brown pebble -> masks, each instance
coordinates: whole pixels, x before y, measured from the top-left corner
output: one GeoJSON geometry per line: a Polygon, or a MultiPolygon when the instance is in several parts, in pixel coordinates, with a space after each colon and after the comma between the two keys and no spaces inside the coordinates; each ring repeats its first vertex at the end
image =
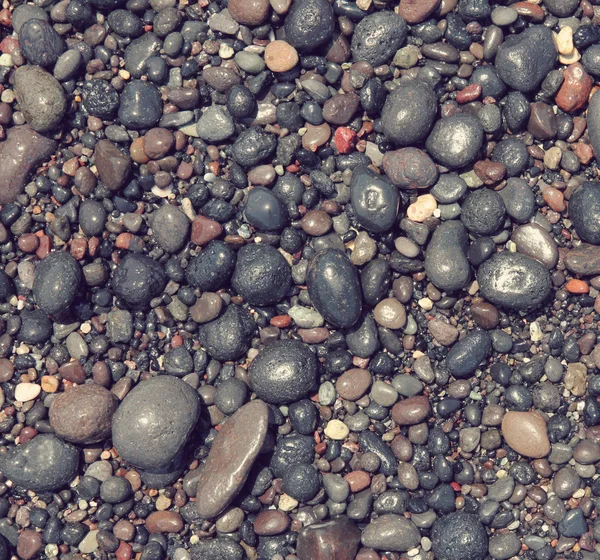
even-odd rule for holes
{"type": "Polygon", "coordinates": [[[343,373],[337,380],[335,384],[336,390],[340,397],[346,400],[355,401],[365,395],[372,383],[372,376],[368,370],[357,368],[353,368],[343,373]]]}
{"type": "Polygon", "coordinates": [[[153,128],[148,131],[144,137],[144,153],[148,158],[156,160],[165,157],[171,150],[175,143],[174,135],[168,130],[164,128],[153,128]]]}
{"type": "Polygon", "coordinates": [[[25,529],[18,537],[16,552],[19,557],[24,560],[29,560],[36,556],[43,546],[42,534],[30,529],[25,529]]]}
{"type": "Polygon", "coordinates": [[[232,18],[240,24],[251,26],[256,26],[262,24],[266,19],[268,15],[270,5],[269,0],[229,0],[227,7],[232,18]]]}
{"type": "Polygon", "coordinates": [[[502,433],[508,445],[518,453],[526,457],[535,458],[541,458],[546,456],[550,451],[550,443],[548,437],[546,423],[542,416],[536,412],[525,412],[509,411],[504,416],[502,423],[502,433]]]}
{"type": "Polygon", "coordinates": [[[374,309],[373,317],[378,324],[383,327],[394,330],[403,328],[405,325],[407,320],[406,311],[403,304],[394,298],[386,298],[379,302],[374,309]]]}
{"type": "Polygon", "coordinates": [[[280,510],[264,510],[258,514],[254,522],[254,529],[256,533],[261,536],[272,536],[280,534],[286,531],[290,524],[290,518],[286,513],[280,510]]]}
{"type": "Polygon", "coordinates": [[[311,210],[305,214],[301,221],[301,227],[306,233],[312,236],[321,236],[329,232],[333,224],[332,219],[327,213],[322,210],[314,209],[316,210],[311,210]]]}
{"type": "Polygon", "coordinates": [[[265,50],[264,57],[266,65],[271,71],[280,73],[289,71],[296,66],[299,60],[299,56],[298,53],[294,47],[285,41],[281,40],[276,40],[269,43],[265,50]]]}
{"type": "Polygon", "coordinates": [[[368,488],[371,482],[371,479],[368,473],[364,471],[353,471],[344,476],[344,478],[348,483],[350,487],[351,492],[356,493],[368,488]]]}
{"type": "Polygon", "coordinates": [[[223,300],[217,293],[205,292],[201,296],[190,309],[190,314],[194,322],[202,324],[210,321],[218,317],[223,306],[223,300]]]}
{"type": "Polygon", "coordinates": [[[172,511],[156,511],[147,516],[145,527],[151,533],[177,533],[183,529],[184,525],[183,519],[179,513],[172,511]]]}
{"type": "Polygon", "coordinates": [[[410,397],[396,403],[392,409],[392,417],[396,424],[402,426],[418,424],[424,421],[431,414],[431,406],[428,397],[424,395],[410,397]]]}

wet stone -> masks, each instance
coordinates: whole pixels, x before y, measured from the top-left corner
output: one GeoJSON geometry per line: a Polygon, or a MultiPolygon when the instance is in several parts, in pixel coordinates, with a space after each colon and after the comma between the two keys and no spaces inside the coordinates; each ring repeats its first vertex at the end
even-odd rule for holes
{"type": "Polygon", "coordinates": [[[150,128],[157,125],[162,115],[162,99],[159,91],[154,85],[147,81],[133,80],[126,85],[120,99],[120,105],[118,113],[119,119],[125,127],[135,129],[146,128],[150,128]]]}
{"type": "Polygon", "coordinates": [[[548,439],[546,423],[539,413],[533,412],[527,412],[509,411],[504,416],[502,422],[502,433],[508,445],[518,453],[527,457],[538,458],[545,457],[550,451],[550,443],[548,439]]]}
{"type": "Polygon", "coordinates": [[[370,522],[364,529],[361,537],[361,541],[364,546],[381,550],[387,550],[399,552],[405,552],[416,546],[420,541],[420,533],[413,522],[399,515],[393,514],[385,514],[370,522]]]}
{"type": "Polygon", "coordinates": [[[595,245],[600,243],[600,188],[596,183],[585,183],[574,192],[569,203],[569,216],[577,233],[582,240],[595,245]]]}
{"type": "Polygon", "coordinates": [[[531,223],[519,226],[512,232],[511,239],[515,244],[518,252],[524,254],[541,262],[547,269],[551,270],[556,266],[559,257],[557,244],[549,233],[539,224],[531,223]]]}
{"type": "Polygon", "coordinates": [[[33,294],[37,304],[46,314],[53,315],[65,311],[73,302],[78,292],[81,278],[81,268],[75,259],[69,253],[51,253],[37,265],[33,289],[33,294]]]}
{"type": "Polygon", "coordinates": [[[129,305],[136,308],[145,306],[155,297],[163,293],[167,280],[162,266],[156,261],[145,255],[129,254],[118,264],[113,275],[112,285],[116,295],[121,298],[129,305]]]}
{"type": "Polygon", "coordinates": [[[112,85],[101,80],[92,80],[84,83],[82,94],[82,105],[84,109],[89,115],[104,119],[112,119],[116,116],[119,105],[119,95],[112,85]]]}
{"type": "Polygon", "coordinates": [[[111,142],[103,139],[97,143],[94,154],[95,163],[98,170],[98,174],[100,179],[106,188],[111,191],[116,191],[124,186],[131,171],[132,163],[131,159],[128,154],[124,153],[111,142]]]}
{"type": "Polygon", "coordinates": [[[198,485],[196,503],[200,516],[207,519],[213,518],[220,514],[236,496],[243,486],[263,444],[267,434],[268,424],[268,408],[261,400],[255,400],[239,409],[223,426],[213,444],[206,463],[202,469],[198,485]]]}
{"type": "Polygon", "coordinates": [[[483,130],[479,121],[474,117],[467,115],[458,115],[438,120],[427,140],[427,149],[434,159],[443,165],[451,168],[462,167],[470,163],[475,159],[483,141],[483,130]]]}
{"type": "Polygon", "coordinates": [[[453,346],[446,359],[447,368],[453,376],[457,378],[468,378],[487,357],[491,354],[492,348],[492,342],[490,336],[484,331],[472,331],[453,346]]]}
{"type": "Polygon", "coordinates": [[[311,50],[327,42],[331,37],[334,31],[335,26],[335,22],[333,10],[329,3],[325,0],[299,0],[294,3],[286,16],[284,26],[286,39],[291,45],[300,50],[307,51],[311,50]]]}
{"type": "Polygon", "coordinates": [[[25,57],[30,64],[45,67],[52,67],[64,50],[66,49],[61,38],[51,25],[45,21],[33,17],[22,24],[19,31],[19,45],[25,57]]]}
{"type": "Polygon", "coordinates": [[[435,184],[438,178],[438,171],[435,164],[426,152],[416,148],[411,147],[404,148],[386,153],[383,159],[383,168],[386,174],[393,183],[401,188],[423,188],[431,186],[435,184]]]}
{"type": "Polygon", "coordinates": [[[249,194],[245,209],[245,215],[248,222],[260,231],[280,231],[287,225],[289,218],[287,209],[283,201],[270,190],[264,187],[254,187],[249,194]]]}
{"type": "Polygon", "coordinates": [[[235,305],[230,305],[220,317],[201,326],[198,336],[201,343],[213,358],[224,361],[236,359],[245,354],[249,347],[255,330],[255,321],[247,310],[235,305]]]}
{"type": "Polygon", "coordinates": [[[168,468],[181,452],[195,427],[200,411],[200,399],[191,386],[175,377],[169,376],[158,376],[142,382],[138,385],[125,397],[113,418],[112,440],[121,457],[135,466],[150,471],[155,471],[168,468]]]}
{"type": "Polygon", "coordinates": [[[407,26],[405,21],[398,15],[391,11],[383,11],[371,14],[363,18],[356,27],[352,38],[351,49],[355,60],[363,60],[368,62],[373,66],[377,66],[389,61],[404,42],[407,34],[407,26]]]}
{"type": "Polygon", "coordinates": [[[436,557],[442,560],[482,560],[486,557],[488,550],[488,537],[485,529],[478,519],[476,515],[460,512],[453,512],[438,519],[434,524],[432,532],[432,549],[436,557]]]}
{"type": "Polygon", "coordinates": [[[0,456],[0,467],[4,475],[15,484],[24,488],[38,492],[56,491],[61,489],[73,479],[77,472],[79,456],[77,448],[53,435],[47,434],[41,434],[24,444],[10,448],[6,454],[0,456]]]}
{"type": "Polygon", "coordinates": [[[265,132],[262,128],[256,127],[251,127],[240,134],[235,141],[232,147],[233,159],[243,167],[252,167],[269,158],[274,152],[276,148],[277,142],[274,136],[265,132]]]}
{"type": "Polygon", "coordinates": [[[190,227],[190,222],[187,216],[181,210],[174,206],[168,204],[163,206],[151,215],[151,225],[153,233],[157,241],[161,248],[170,253],[174,253],[180,250],[184,245],[188,239],[188,235],[190,227]]]}
{"type": "Polygon", "coordinates": [[[480,235],[489,235],[498,231],[503,224],[505,213],[505,206],[502,198],[498,193],[490,189],[483,188],[470,193],[461,207],[461,219],[466,228],[471,232],[480,235]]]}
{"type": "Polygon", "coordinates": [[[361,532],[352,521],[344,516],[323,522],[311,524],[300,531],[296,547],[296,555],[299,560],[354,560],[360,541],[361,532]]]}

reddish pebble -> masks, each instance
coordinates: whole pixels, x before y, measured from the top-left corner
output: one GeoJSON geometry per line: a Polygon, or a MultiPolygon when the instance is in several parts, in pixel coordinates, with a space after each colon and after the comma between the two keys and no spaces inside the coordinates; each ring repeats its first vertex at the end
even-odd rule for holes
{"type": "Polygon", "coordinates": [[[254,521],[254,529],[257,534],[263,536],[271,536],[280,534],[286,531],[290,524],[290,518],[286,513],[280,510],[266,510],[261,512],[260,512],[254,521]]]}
{"type": "Polygon", "coordinates": [[[477,99],[481,94],[482,88],[481,84],[475,83],[469,85],[456,94],[456,101],[461,104],[471,102],[477,99]]]}
{"type": "Polygon", "coordinates": [[[556,96],[555,100],[560,109],[566,112],[571,112],[579,110],[586,104],[593,84],[593,80],[585,71],[583,67],[579,62],[568,66],[564,73],[564,81],[556,96]]]}
{"type": "Polygon", "coordinates": [[[280,328],[284,328],[288,327],[291,323],[291,319],[292,318],[287,315],[279,315],[281,316],[276,316],[271,319],[270,322],[271,325],[280,328]]]}
{"type": "Polygon", "coordinates": [[[51,247],[51,238],[46,235],[42,235],[39,240],[39,246],[36,252],[36,256],[40,259],[44,258],[49,254],[51,247]]]}
{"type": "Polygon", "coordinates": [[[577,294],[585,294],[589,292],[589,285],[585,282],[581,280],[577,279],[572,279],[565,285],[565,289],[570,293],[577,294]]]}
{"type": "Polygon", "coordinates": [[[122,540],[119,546],[115,553],[117,560],[130,560],[132,556],[132,547],[122,540]]]}
{"type": "Polygon", "coordinates": [[[338,150],[342,154],[347,154],[353,151],[356,143],[357,137],[357,133],[350,129],[346,127],[338,127],[334,135],[334,142],[338,150]]]}
{"type": "Polygon", "coordinates": [[[19,435],[19,444],[23,444],[33,439],[38,433],[38,432],[35,428],[26,426],[22,429],[19,435]]]}
{"type": "Polygon", "coordinates": [[[552,187],[548,187],[543,190],[543,196],[544,200],[548,205],[551,209],[557,212],[561,212],[565,210],[564,196],[562,192],[557,189],[552,187]]]}
{"type": "Polygon", "coordinates": [[[38,249],[39,245],[39,240],[38,236],[32,233],[25,233],[19,237],[17,242],[19,249],[26,253],[30,253],[34,252],[38,249]]]}
{"type": "Polygon", "coordinates": [[[87,240],[83,238],[72,239],[74,240],[71,243],[71,255],[77,260],[81,260],[85,257],[87,250],[87,240]]]}
{"type": "Polygon", "coordinates": [[[359,492],[369,487],[371,481],[370,477],[368,473],[364,471],[353,471],[344,476],[344,479],[349,483],[350,489],[353,493],[359,492]]]}
{"type": "Polygon", "coordinates": [[[192,242],[199,246],[203,246],[221,235],[223,229],[220,223],[200,215],[193,219],[192,225],[191,238],[192,242]]]}
{"type": "Polygon", "coordinates": [[[183,529],[184,523],[180,514],[173,511],[156,511],[151,513],[146,520],[146,528],[151,533],[156,533],[160,532],[169,533],[177,533],[183,529]]]}

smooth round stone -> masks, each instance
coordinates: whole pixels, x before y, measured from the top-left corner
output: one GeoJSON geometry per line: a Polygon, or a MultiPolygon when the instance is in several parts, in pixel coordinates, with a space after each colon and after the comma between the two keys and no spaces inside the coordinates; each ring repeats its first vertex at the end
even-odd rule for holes
{"type": "Polygon", "coordinates": [[[123,37],[138,37],[144,32],[142,20],[129,10],[118,9],[109,13],[107,17],[107,22],[110,28],[117,34],[123,37]]]}
{"type": "Polygon", "coordinates": [[[244,85],[236,85],[231,88],[227,94],[227,108],[229,113],[236,119],[243,119],[251,117],[256,114],[257,108],[257,103],[253,94],[244,85]]]}
{"type": "Polygon", "coordinates": [[[115,294],[131,306],[135,308],[144,307],[155,297],[161,295],[167,283],[167,278],[161,264],[146,255],[134,254],[127,254],[119,264],[113,274],[112,286],[115,294]]]}
{"type": "Polygon", "coordinates": [[[212,105],[205,110],[196,125],[197,135],[207,142],[211,143],[220,144],[235,133],[235,126],[233,121],[226,108],[216,105],[212,105]]]}
{"type": "Polygon", "coordinates": [[[47,341],[51,336],[53,331],[52,324],[47,314],[40,310],[34,310],[30,311],[24,311],[20,314],[21,322],[21,326],[18,335],[19,340],[28,344],[32,344],[37,345],[47,341]]]}
{"type": "Polygon", "coordinates": [[[501,6],[497,6],[491,13],[491,19],[494,25],[501,26],[506,26],[510,25],[515,22],[518,17],[518,12],[514,9],[510,7],[501,6]]]}
{"type": "Polygon", "coordinates": [[[514,310],[530,310],[540,305],[547,297],[551,290],[551,281],[550,276],[545,266],[539,262],[519,253],[511,253],[506,251],[494,255],[479,266],[477,277],[482,295],[492,303],[514,310]]]}
{"type": "Polygon", "coordinates": [[[490,189],[483,188],[473,192],[467,196],[461,207],[461,220],[467,229],[471,232],[480,235],[490,235],[497,232],[502,226],[504,222],[505,212],[505,208],[503,200],[498,193],[490,189]]]}
{"type": "Polygon", "coordinates": [[[507,177],[513,177],[517,176],[525,171],[529,163],[529,154],[527,150],[527,146],[520,139],[513,137],[500,141],[494,148],[491,159],[494,162],[502,163],[505,167],[507,177]]]}
{"type": "Polygon", "coordinates": [[[249,193],[244,212],[247,221],[259,231],[280,231],[285,228],[289,221],[289,217],[287,209],[283,201],[270,190],[264,187],[254,187],[249,193]]]}
{"type": "Polygon", "coordinates": [[[285,404],[295,402],[307,395],[316,381],[317,363],[315,355],[304,343],[294,340],[280,340],[267,345],[252,362],[249,373],[252,388],[259,398],[270,404],[285,404]]]}
{"type": "Polygon", "coordinates": [[[569,217],[579,237],[583,240],[593,244],[600,244],[600,184],[586,182],[574,192],[569,202],[569,217]]]}
{"type": "Polygon", "coordinates": [[[78,292],[81,279],[81,268],[77,262],[69,253],[51,253],[38,264],[36,268],[33,289],[33,295],[38,306],[50,316],[66,310],[73,302],[78,292]]]}
{"type": "Polygon", "coordinates": [[[383,160],[383,168],[386,174],[393,183],[403,189],[425,188],[434,185],[438,178],[438,170],[432,159],[423,151],[417,148],[407,147],[385,153],[383,160]]]}
{"type": "Polygon", "coordinates": [[[382,110],[381,117],[383,132],[389,140],[400,146],[412,145],[424,141],[430,131],[434,121],[437,110],[437,97],[431,86],[424,82],[417,80],[413,80],[406,82],[401,82],[391,93],[387,98],[382,110]]]}
{"type": "Polygon", "coordinates": [[[466,192],[468,187],[465,181],[458,174],[452,173],[445,173],[440,176],[436,184],[431,188],[430,192],[440,204],[451,204],[458,201],[466,192]]]}
{"type": "Polygon", "coordinates": [[[162,111],[163,105],[160,92],[153,84],[147,81],[138,80],[134,80],[126,84],[120,99],[120,105],[118,113],[119,119],[124,126],[132,129],[151,128],[157,125],[162,115],[162,111]]]}
{"type": "Polygon", "coordinates": [[[215,404],[225,415],[230,415],[237,411],[244,403],[246,399],[248,391],[248,385],[240,379],[235,378],[231,378],[224,381],[218,385],[214,398],[215,404]]]}
{"type": "Polygon", "coordinates": [[[439,518],[434,524],[431,537],[433,554],[440,560],[483,560],[488,552],[488,539],[486,531],[476,515],[459,512],[454,512],[439,518]]]}
{"type": "Polygon", "coordinates": [[[380,11],[366,16],[357,25],[352,36],[351,49],[355,61],[367,61],[374,67],[385,63],[390,60],[405,41],[408,29],[406,22],[393,11],[380,11]]]}
{"type": "Polygon", "coordinates": [[[431,414],[431,405],[427,396],[412,396],[396,403],[392,409],[392,417],[398,426],[410,426],[421,423],[431,414]]]}
{"type": "Polygon", "coordinates": [[[282,479],[282,490],[289,496],[300,502],[307,502],[313,499],[319,491],[320,485],[320,480],[319,473],[313,466],[308,464],[298,463],[290,466],[284,473],[282,479]]]}
{"type": "Polygon", "coordinates": [[[67,108],[65,92],[56,78],[38,66],[25,65],[18,68],[14,75],[14,90],[19,103],[19,107],[29,125],[38,132],[47,132],[57,127],[62,120],[67,108]]]}
{"type": "Polygon", "coordinates": [[[488,66],[480,66],[475,69],[470,79],[470,84],[479,84],[481,87],[481,98],[489,97],[493,97],[498,100],[504,97],[506,90],[506,86],[499,77],[495,67],[490,65],[488,66]]]}
{"type": "Polygon", "coordinates": [[[556,266],[559,257],[557,244],[551,235],[541,225],[534,223],[529,223],[517,227],[512,232],[511,239],[516,245],[517,251],[542,263],[547,269],[551,270],[556,266]]]}
{"type": "Polygon", "coordinates": [[[28,402],[33,400],[38,397],[41,391],[41,386],[34,383],[23,382],[18,384],[15,388],[14,396],[16,401],[23,402],[28,402]]]}
{"type": "Polygon", "coordinates": [[[504,188],[499,193],[503,200],[506,209],[506,213],[514,220],[519,223],[525,223],[533,216],[537,208],[535,200],[535,195],[525,180],[518,178],[509,178],[504,188]]]}
{"type": "Polygon", "coordinates": [[[297,0],[292,6],[285,18],[284,27],[286,39],[289,43],[297,49],[305,51],[312,50],[327,42],[331,37],[335,28],[335,19],[333,9],[327,0],[297,0]]]}
{"type": "Polygon", "coordinates": [[[191,259],[186,272],[186,278],[191,287],[199,288],[203,291],[215,291],[223,287],[228,284],[233,273],[236,263],[237,255],[228,245],[221,241],[211,241],[200,253],[191,259]]]}
{"type": "Polygon", "coordinates": [[[231,280],[232,286],[239,295],[252,305],[274,305],[284,298],[291,286],[292,282],[290,266],[281,253],[271,246],[258,244],[250,244],[245,246],[238,251],[236,266],[231,280]]]}
{"type": "Polygon", "coordinates": [[[108,215],[106,210],[103,205],[99,202],[91,199],[87,199],[80,204],[78,218],[79,216],[79,224],[84,234],[89,237],[98,236],[103,233],[108,215]]]}
{"type": "Polygon", "coordinates": [[[222,316],[201,326],[198,333],[198,337],[202,345],[212,357],[220,361],[236,360],[246,353],[250,345],[256,326],[253,318],[247,310],[237,305],[229,305],[222,316]]]}
{"type": "Polygon", "coordinates": [[[373,312],[374,320],[381,326],[390,329],[395,330],[403,328],[406,325],[407,317],[406,311],[403,304],[395,298],[385,298],[376,305],[373,312]]]}
{"type": "Polygon", "coordinates": [[[435,231],[425,253],[425,269],[430,280],[435,286],[447,292],[453,292],[464,288],[469,282],[471,278],[471,269],[467,259],[468,237],[465,227],[458,221],[448,221],[441,224],[435,231]]]}
{"type": "Polygon", "coordinates": [[[196,499],[196,504],[199,515],[205,519],[211,519],[221,514],[237,495],[244,485],[252,467],[265,441],[269,424],[269,410],[266,404],[259,400],[255,400],[241,407],[222,427],[215,439],[206,462],[200,471],[196,499]]]}
{"type": "Polygon", "coordinates": [[[400,199],[396,187],[384,178],[363,166],[358,166],[353,170],[350,188],[351,192],[351,203],[357,221],[368,231],[379,233],[389,230],[396,222],[400,199]]]}
{"type": "Polygon", "coordinates": [[[111,476],[102,482],[100,489],[100,497],[105,503],[117,504],[126,500],[132,494],[132,488],[130,482],[125,477],[115,476],[111,476]]]}
{"type": "Polygon", "coordinates": [[[174,253],[180,250],[188,240],[190,228],[190,219],[177,207],[167,203],[151,215],[150,223],[152,228],[153,235],[160,247],[169,253],[174,253]]]}
{"type": "Polygon", "coordinates": [[[530,412],[508,411],[504,416],[502,422],[502,434],[508,445],[518,453],[524,457],[537,458],[545,457],[550,452],[551,446],[548,438],[546,422],[538,412],[530,412]]]}
{"type": "Polygon", "coordinates": [[[296,555],[299,560],[332,560],[331,551],[335,551],[335,560],[354,560],[360,543],[361,532],[354,522],[344,516],[318,523],[314,523],[304,527],[299,533],[296,545],[296,555]]]}
{"type": "Polygon", "coordinates": [[[455,377],[463,379],[471,376],[480,364],[491,354],[492,348],[492,342],[488,333],[484,331],[472,331],[455,344],[446,357],[446,364],[450,373],[455,377]]]}
{"type": "Polygon", "coordinates": [[[155,511],[148,516],[146,520],[145,526],[150,534],[161,533],[178,533],[184,528],[184,521],[181,515],[175,511],[155,511]]]}
{"type": "Polygon", "coordinates": [[[118,399],[106,389],[96,384],[86,384],[81,386],[74,386],[67,391],[56,396],[52,403],[49,413],[50,423],[56,434],[67,441],[78,444],[90,444],[103,441],[111,436],[112,426],[112,417],[118,406],[118,399]]]}
{"type": "Polygon", "coordinates": [[[483,142],[483,129],[478,119],[469,115],[457,115],[438,120],[427,140],[426,144],[429,154],[438,162],[447,167],[452,168],[462,167],[472,162],[477,156],[483,142]]]}
{"type": "Polygon", "coordinates": [[[362,297],[357,270],[344,253],[336,249],[327,249],[318,253],[309,263],[306,280],[311,301],[320,314],[330,323],[341,328],[347,328],[353,326],[359,319],[362,309],[362,297]]]}
{"type": "Polygon", "coordinates": [[[394,514],[386,514],[378,517],[369,523],[363,530],[361,537],[361,541],[363,546],[380,550],[387,550],[397,552],[405,552],[417,546],[421,540],[420,531],[412,521],[400,515],[394,514]]]}
{"type": "Polygon", "coordinates": [[[36,19],[48,22],[50,18],[48,12],[41,7],[30,4],[21,4],[15,8],[11,15],[12,25],[13,28],[18,34],[23,24],[29,20],[36,19]]]}
{"type": "Polygon", "coordinates": [[[192,356],[185,346],[180,346],[170,349],[165,355],[163,364],[166,372],[171,375],[182,377],[193,372],[194,364],[192,356]]]}
{"type": "Polygon", "coordinates": [[[0,468],[5,477],[12,481],[16,485],[37,492],[52,492],[63,488],[74,478],[77,473],[79,458],[78,449],[72,445],[64,442],[53,434],[41,434],[26,443],[16,446],[10,447],[6,453],[0,456],[0,468]]]}
{"type": "Polygon", "coordinates": [[[123,400],[113,418],[112,433],[113,444],[122,458],[136,467],[151,471],[155,471],[168,468],[181,453],[198,420],[201,406],[199,396],[193,388],[182,380],[172,376],[158,376],[139,383],[123,400]]]}
{"type": "Polygon", "coordinates": [[[276,149],[277,141],[275,136],[264,131],[264,129],[259,127],[251,127],[239,134],[232,146],[232,151],[233,159],[243,167],[248,168],[255,166],[272,156],[276,149]]]}
{"type": "Polygon", "coordinates": [[[526,29],[521,33],[508,36],[498,49],[495,61],[495,66],[502,81],[515,90],[523,92],[529,92],[537,88],[554,66],[556,55],[556,49],[553,41],[551,29],[542,25],[535,25],[526,29]]]}
{"type": "Polygon", "coordinates": [[[230,0],[227,5],[229,12],[235,21],[241,24],[251,26],[256,26],[262,24],[268,16],[270,4],[267,0],[230,0]]]}
{"type": "Polygon", "coordinates": [[[210,292],[205,292],[190,309],[190,313],[193,320],[198,323],[205,323],[210,321],[219,316],[224,304],[223,299],[217,294],[210,292]]]}
{"type": "Polygon", "coordinates": [[[52,67],[65,49],[64,42],[51,25],[45,21],[35,18],[31,18],[23,23],[19,31],[19,45],[24,56],[30,64],[45,67],[52,67]]]}

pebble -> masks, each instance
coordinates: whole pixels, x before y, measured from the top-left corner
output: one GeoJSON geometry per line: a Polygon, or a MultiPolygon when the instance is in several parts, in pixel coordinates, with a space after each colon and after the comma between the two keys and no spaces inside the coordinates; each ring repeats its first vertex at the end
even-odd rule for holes
{"type": "Polygon", "coordinates": [[[553,270],[559,260],[558,246],[552,237],[540,224],[531,223],[518,226],[511,235],[511,239],[515,244],[518,252],[539,261],[549,270],[553,270]]]}
{"type": "Polygon", "coordinates": [[[434,523],[431,536],[433,554],[441,560],[467,560],[472,559],[483,560],[488,552],[488,537],[485,529],[478,519],[476,515],[462,512],[454,512],[441,517],[434,523]]]}
{"type": "Polygon", "coordinates": [[[294,340],[280,340],[268,345],[253,361],[249,369],[249,375],[252,388],[259,398],[270,404],[286,404],[294,402],[306,396],[313,386],[316,379],[317,366],[315,356],[304,343],[294,340]]]}
{"type": "Polygon", "coordinates": [[[185,382],[173,376],[157,376],[141,383],[129,392],[113,416],[112,431],[113,444],[121,457],[135,466],[145,470],[154,471],[169,468],[181,452],[196,425],[201,407],[197,393],[185,382]]]}
{"type": "Polygon", "coordinates": [[[28,62],[32,65],[47,67],[52,67],[66,48],[62,39],[52,26],[46,21],[34,17],[22,23],[19,30],[19,46],[28,62]]]}
{"type": "Polygon", "coordinates": [[[492,348],[492,341],[490,336],[484,331],[472,331],[456,343],[447,355],[446,362],[449,371],[454,377],[463,379],[470,377],[481,363],[491,354],[492,348]]]}
{"type": "Polygon", "coordinates": [[[493,304],[516,310],[530,310],[540,305],[549,295],[551,288],[550,276],[545,266],[539,262],[519,253],[510,253],[506,251],[495,255],[480,266],[477,274],[477,278],[482,295],[493,304]]]}
{"type": "Polygon", "coordinates": [[[594,183],[585,183],[574,192],[569,203],[569,216],[578,235],[583,240],[593,244],[600,244],[600,227],[597,219],[600,212],[600,188],[594,183]]]}
{"type": "Polygon", "coordinates": [[[383,156],[383,168],[385,173],[394,184],[404,189],[416,189],[429,187],[435,184],[439,176],[437,167],[431,158],[422,150],[410,147],[388,152],[383,156]]]}
{"type": "Polygon", "coordinates": [[[269,43],[265,50],[264,57],[267,67],[274,72],[286,72],[292,69],[298,64],[299,58],[298,53],[294,47],[285,41],[280,40],[276,40],[269,43]]]}
{"type": "Polygon", "coordinates": [[[508,445],[518,453],[526,457],[535,458],[545,457],[550,451],[550,444],[547,433],[547,428],[546,423],[539,413],[535,412],[528,412],[508,411],[504,416],[502,420],[502,433],[508,445]]]}
{"type": "Polygon", "coordinates": [[[374,67],[388,62],[405,41],[407,33],[407,24],[400,16],[391,11],[382,11],[365,16],[356,27],[352,36],[351,49],[355,60],[366,61],[374,67]]]}
{"type": "Polygon", "coordinates": [[[234,134],[235,130],[235,126],[233,120],[225,108],[216,105],[212,105],[205,110],[195,126],[199,137],[208,142],[218,144],[223,142],[234,134]]]}
{"type": "Polygon", "coordinates": [[[157,125],[162,115],[162,102],[159,90],[150,82],[139,80],[133,80],[126,85],[120,97],[120,104],[118,112],[119,119],[124,126],[134,129],[151,128],[157,125]]]}
{"type": "Polygon", "coordinates": [[[345,516],[318,523],[314,523],[304,527],[299,532],[296,550],[297,560],[330,560],[334,550],[336,560],[354,560],[360,543],[361,533],[356,524],[345,516]]]}
{"type": "Polygon", "coordinates": [[[361,541],[364,546],[381,550],[388,550],[398,552],[405,552],[415,547],[420,541],[420,535],[419,531],[412,521],[396,514],[386,514],[378,517],[369,523],[364,529],[361,537],[361,541]]]}
{"type": "Polygon", "coordinates": [[[426,396],[412,396],[396,403],[392,409],[392,417],[397,424],[403,426],[408,425],[410,426],[418,424],[424,421],[431,413],[431,406],[429,400],[426,396]]]}
{"type": "Polygon", "coordinates": [[[475,191],[469,194],[461,207],[461,220],[467,229],[474,234],[483,235],[490,235],[496,233],[504,223],[505,211],[504,201],[498,193],[490,189],[483,188],[475,191]]]}
{"type": "Polygon", "coordinates": [[[151,225],[153,233],[158,243],[162,249],[170,253],[174,253],[180,250],[188,240],[190,226],[190,222],[188,218],[181,210],[174,206],[168,204],[163,206],[151,215],[151,225]]]}
{"type": "Polygon", "coordinates": [[[38,132],[47,132],[55,128],[60,123],[64,116],[67,108],[66,97],[63,89],[59,82],[50,74],[38,66],[32,66],[26,65],[19,68],[15,73],[15,92],[20,109],[23,113],[28,124],[38,132]]]}
{"type": "Polygon", "coordinates": [[[246,353],[250,345],[255,329],[255,323],[248,311],[236,305],[230,305],[220,317],[201,326],[198,335],[201,343],[212,357],[218,360],[234,360],[246,353]]]}
{"type": "Polygon", "coordinates": [[[230,13],[234,20],[241,24],[245,25],[254,26],[261,25],[266,19],[268,17],[270,4],[267,0],[252,0],[248,1],[240,0],[232,0],[227,6],[230,13]]]}
{"type": "Polygon", "coordinates": [[[78,387],[74,387],[67,391],[58,395],[52,402],[49,413],[50,423],[56,434],[66,441],[77,444],[89,444],[101,442],[109,438],[112,431],[112,418],[118,406],[118,401],[115,396],[106,389],[94,384],[87,384],[78,387]]]}
{"type": "Polygon", "coordinates": [[[28,442],[15,447],[11,447],[6,454],[0,456],[0,467],[4,475],[16,485],[37,492],[53,492],[61,489],[69,483],[76,475],[79,462],[79,456],[77,448],[70,444],[64,442],[52,434],[40,434],[28,442]]]}
{"type": "Polygon", "coordinates": [[[123,153],[120,149],[111,142],[103,139],[97,143],[94,153],[94,158],[96,166],[98,170],[98,176],[106,188],[111,191],[116,191],[122,188],[125,184],[131,172],[132,162],[128,154],[123,153]]]}
{"type": "Polygon", "coordinates": [[[167,279],[161,265],[156,261],[145,255],[133,254],[128,254],[118,265],[113,274],[113,288],[117,296],[121,298],[128,304],[136,308],[146,306],[154,298],[162,293],[167,283],[167,279]]]}
{"type": "Polygon", "coordinates": [[[481,147],[483,139],[483,128],[477,119],[468,115],[455,115],[437,121],[426,142],[427,148],[432,157],[439,163],[450,168],[462,167],[472,162],[476,157],[481,147]]]}
{"type": "Polygon", "coordinates": [[[81,267],[70,254],[56,252],[50,254],[37,265],[33,287],[33,295],[38,306],[49,315],[57,314],[66,310],[73,302],[78,292],[81,279],[81,267]]]}
{"type": "Polygon", "coordinates": [[[297,49],[304,51],[309,51],[327,42],[331,37],[334,31],[335,25],[334,12],[327,0],[297,0],[292,6],[285,18],[284,29],[287,42],[297,49]]]}
{"type": "Polygon", "coordinates": [[[207,460],[200,474],[196,499],[196,504],[199,514],[202,518],[209,519],[216,517],[226,508],[237,495],[243,486],[266,438],[268,426],[268,408],[261,400],[255,400],[239,409],[223,426],[213,444],[207,460]]]}

